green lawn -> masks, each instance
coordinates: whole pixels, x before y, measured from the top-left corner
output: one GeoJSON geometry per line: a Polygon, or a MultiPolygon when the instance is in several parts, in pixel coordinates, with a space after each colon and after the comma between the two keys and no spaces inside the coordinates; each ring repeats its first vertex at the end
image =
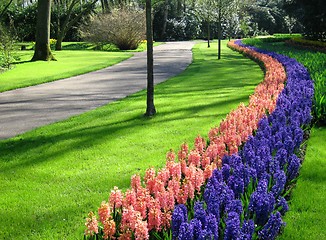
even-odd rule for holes
{"type": "Polygon", "coordinates": [[[153,119],[143,117],[146,107],[146,92],[142,91],[121,100],[68,120],[40,128],[17,137],[0,142],[0,213],[0,239],[81,239],[84,231],[84,220],[90,210],[96,211],[102,201],[107,200],[110,190],[116,185],[125,190],[129,185],[131,175],[137,173],[143,174],[149,166],[162,167],[165,163],[165,156],[170,147],[177,150],[184,141],[192,144],[195,137],[199,134],[206,137],[210,128],[216,126],[231,110],[236,108],[240,102],[248,103],[248,96],[253,93],[255,87],[263,78],[263,73],[257,64],[237,53],[227,48],[224,40],[221,60],[217,60],[215,43],[209,50],[204,42],[194,47],[194,61],[184,73],[156,86],[155,93],[155,102],[158,113],[153,119]]]}
{"type": "Polygon", "coordinates": [[[132,53],[114,52],[90,51],[76,51],[64,50],[62,51],[54,51],[53,53],[57,60],[58,61],[45,61],[29,62],[33,55],[33,51],[20,51],[16,53],[20,56],[20,61],[14,65],[14,68],[10,70],[0,74],[0,92],[39,84],[82,74],[104,68],[118,63],[132,56],[132,53]]]}
{"type": "Polygon", "coordinates": [[[326,215],[326,179],[325,175],[326,169],[326,127],[312,128],[310,139],[308,141],[308,145],[304,163],[300,172],[300,176],[292,195],[292,200],[290,206],[290,210],[286,215],[284,220],[287,224],[283,233],[279,239],[285,240],[294,239],[298,240],[315,239],[326,239],[325,217],[326,215]]]}

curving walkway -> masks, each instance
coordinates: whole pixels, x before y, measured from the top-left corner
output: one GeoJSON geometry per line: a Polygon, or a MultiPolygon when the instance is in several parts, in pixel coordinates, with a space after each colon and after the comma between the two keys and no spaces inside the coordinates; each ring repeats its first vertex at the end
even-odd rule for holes
{"type": "MultiPolygon", "coordinates": [[[[0,139],[9,138],[41,126],[71,117],[125,97],[142,89],[146,88],[146,52],[135,53],[134,56],[116,65],[101,70],[57,81],[20,89],[0,93],[0,139]]],[[[154,78],[155,84],[162,82],[184,71],[188,65],[192,62],[192,48],[195,42],[169,42],[154,48],[154,78]]]]}

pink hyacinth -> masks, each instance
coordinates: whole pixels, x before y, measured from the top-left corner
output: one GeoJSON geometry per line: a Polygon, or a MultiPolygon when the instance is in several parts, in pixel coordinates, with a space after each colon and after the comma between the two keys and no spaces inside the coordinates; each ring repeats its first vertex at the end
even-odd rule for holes
{"type": "Polygon", "coordinates": [[[104,234],[103,238],[106,239],[115,239],[114,235],[116,232],[116,225],[113,219],[109,220],[108,218],[103,224],[103,230],[104,234]]]}
{"type": "Polygon", "coordinates": [[[98,222],[94,213],[92,212],[91,211],[88,215],[88,218],[86,218],[86,222],[85,224],[86,228],[85,233],[86,236],[93,236],[94,234],[98,234],[98,222]]]}
{"type": "Polygon", "coordinates": [[[100,219],[100,220],[103,224],[110,216],[110,205],[104,201],[101,204],[100,209],[99,207],[98,212],[100,219]]]}
{"type": "Polygon", "coordinates": [[[112,207],[113,206],[115,208],[120,208],[122,205],[122,200],[123,196],[122,195],[121,190],[117,189],[119,188],[115,186],[113,190],[112,189],[111,194],[109,200],[109,201],[112,207]]]}

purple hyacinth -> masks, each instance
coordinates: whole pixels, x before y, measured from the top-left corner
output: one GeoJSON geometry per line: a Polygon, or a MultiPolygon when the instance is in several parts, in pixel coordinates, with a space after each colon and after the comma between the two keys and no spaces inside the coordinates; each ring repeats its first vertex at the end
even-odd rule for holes
{"type": "Polygon", "coordinates": [[[271,214],[274,209],[275,199],[272,193],[268,193],[267,190],[268,183],[267,179],[263,179],[258,182],[257,190],[251,195],[248,210],[249,208],[249,211],[256,215],[256,220],[255,222],[259,225],[264,225],[268,219],[269,215],[271,214]]]}
{"type": "Polygon", "coordinates": [[[259,239],[264,240],[272,240],[276,238],[280,231],[280,230],[285,224],[282,220],[281,215],[278,211],[276,214],[271,214],[271,215],[268,221],[261,231],[258,232],[259,239]]]}
{"type": "Polygon", "coordinates": [[[274,158],[274,160],[278,162],[281,170],[282,169],[283,169],[287,162],[288,157],[288,153],[286,149],[285,148],[281,148],[279,149],[278,149],[274,158]]]}
{"type": "Polygon", "coordinates": [[[285,201],[284,197],[280,196],[277,200],[277,202],[276,209],[280,209],[279,210],[282,216],[283,215],[289,210],[289,207],[286,200],[285,201]]]}
{"type": "Polygon", "coordinates": [[[186,222],[183,222],[180,227],[179,233],[178,236],[178,238],[176,239],[181,240],[193,240],[194,238],[193,232],[194,233],[193,225],[190,224],[186,222]]]}
{"type": "Polygon", "coordinates": [[[202,234],[202,226],[201,221],[195,218],[191,220],[189,224],[192,225],[193,231],[193,235],[194,239],[199,239],[202,234]]]}
{"type": "Polygon", "coordinates": [[[244,220],[243,224],[241,228],[241,240],[251,240],[255,229],[254,222],[253,220],[244,220]]]}
{"type": "Polygon", "coordinates": [[[300,165],[300,159],[294,154],[292,154],[288,159],[288,164],[287,171],[288,181],[290,181],[297,177],[298,173],[299,173],[300,165]]]}
{"type": "Polygon", "coordinates": [[[228,216],[226,220],[226,226],[224,234],[224,240],[240,240],[240,232],[241,234],[240,227],[240,215],[235,212],[231,212],[227,214],[229,215],[228,216]]]}
{"type": "Polygon", "coordinates": [[[211,233],[211,237],[214,239],[218,239],[218,227],[219,223],[216,218],[214,214],[209,213],[207,217],[207,224],[206,229],[211,233]]]}
{"type": "Polygon", "coordinates": [[[226,211],[228,213],[232,212],[236,212],[239,215],[241,215],[243,211],[243,208],[241,200],[233,200],[226,204],[225,212],[226,211]]]}
{"type": "Polygon", "coordinates": [[[188,221],[188,217],[186,205],[180,204],[176,206],[173,212],[172,219],[172,224],[171,229],[172,227],[172,233],[173,239],[177,239],[177,238],[179,234],[180,226],[183,224],[181,223],[185,223],[188,221]]]}
{"type": "Polygon", "coordinates": [[[202,226],[206,226],[207,222],[206,216],[206,212],[203,206],[203,202],[199,202],[199,201],[195,203],[194,208],[194,217],[199,220],[200,220],[200,221],[202,225],[202,226]]]}
{"type": "Polygon", "coordinates": [[[280,195],[283,191],[286,183],[286,176],[283,170],[278,170],[273,176],[273,185],[271,191],[274,195],[276,197],[280,195]]]}

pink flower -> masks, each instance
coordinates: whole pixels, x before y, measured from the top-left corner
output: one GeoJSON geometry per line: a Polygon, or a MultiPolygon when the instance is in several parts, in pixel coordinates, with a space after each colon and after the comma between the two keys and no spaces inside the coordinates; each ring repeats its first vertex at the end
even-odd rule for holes
{"type": "Polygon", "coordinates": [[[146,184],[146,188],[148,189],[150,193],[153,193],[154,191],[155,183],[155,179],[156,173],[154,168],[149,168],[148,170],[147,168],[144,179],[146,184]]]}
{"type": "Polygon", "coordinates": [[[132,189],[134,189],[137,193],[137,191],[141,186],[141,179],[139,175],[137,174],[136,174],[132,176],[131,179],[131,185],[132,189]]]}
{"type": "Polygon", "coordinates": [[[169,181],[168,186],[168,190],[172,192],[175,197],[179,195],[180,189],[180,180],[176,178],[171,178],[173,179],[169,181]]]}
{"type": "Polygon", "coordinates": [[[110,208],[109,204],[104,201],[101,204],[100,209],[99,207],[98,212],[100,219],[100,220],[104,225],[104,223],[110,216],[110,208]]]}
{"type": "Polygon", "coordinates": [[[154,202],[153,203],[149,209],[148,218],[148,229],[149,231],[153,229],[157,230],[155,231],[160,231],[161,229],[161,219],[162,213],[158,204],[155,204],[155,200],[153,199],[154,202]]]}
{"type": "Polygon", "coordinates": [[[166,155],[167,162],[168,161],[174,162],[175,160],[175,154],[171,148],[170,150],[166,155]]]}
{"type": "Polygon", "coordinates": [[[195,147],[197,151],[201,154],[203,153],[205,148],[206,148],[206,142],[204,138],[200,137],[200,136],[199,134],[195,140],[195,147]]]}
{"type": "Polygon", "coordinates": [[[117,189],[119,188],[115,186],[113,190],[112,189],[111,194],[109,200],[109,201],[112,207],[113,206],[115,208],[120,208],[122,205],[122,195],[121,190],[117,189]]]}
{"type": "Polygon", "coordinates": [[[116,232],[116,225],[114,221],[114,220],[110,219],[112,220],[107,219],[103,224],[104,228],[103,229],[104,234],[103,238],[106,239],[115,239],[114,235],[116,232]]]}
{"type": "Polygon", "coordinates": [[[128,205],[132,205],[132,206],[136,204],[136,194],[134,190],[132,189],[127,189],[126,193],[125,194],[125,198],[123,200],[123,207],[127,207],[128,205]]]}
{"type": "Polygon", "coordinates": [[[146,221],[138,220],[136,224],[135,235],[135,239],[138,240],[145,240],[149,239],[149,235],[148,230],[147,223],[146,221]]]}
{"type": "Polygon", "coordinates": [[[200,166],[201,157],[198,151],[196,150],[192,150],[188,156],[188,163],[189,165],[192,164],[198,167],[200,166]]]}
{"type": "Polygon", "coordinates": [[[86,218],[86,222],[85,224],[86,228],[85,233],[86,236],[93,236],[94,234],[98,234],[98,222],[94,213],[92,212],[91,211],[88,215],[88,218],[86,218]]]}
{"type": "Polygon", "coordinates": [[[184,160],[185,160],[188,154],[189,149],[187,144],[185,143],[181,145],[181,149],[178,153],[178,157],[179,161],[184,160]]]}

